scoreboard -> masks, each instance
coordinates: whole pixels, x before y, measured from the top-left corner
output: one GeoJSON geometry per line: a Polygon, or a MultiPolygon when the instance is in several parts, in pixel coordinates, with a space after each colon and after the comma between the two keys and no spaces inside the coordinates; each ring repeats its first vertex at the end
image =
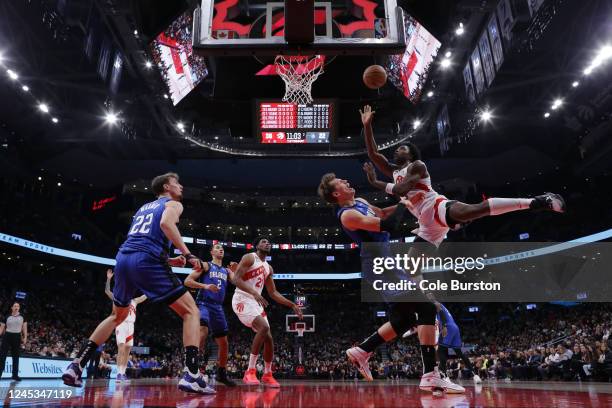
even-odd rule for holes
{"type": "Polygon", "coordinates": [[[334,103],[330,101],[316,101],[311,105],[301,105],[279,101],[256,101],[256,124],[257,134],[261,142],[267,144],[312,143],[330,143],[333,137],[334,123],[334,103]]]}

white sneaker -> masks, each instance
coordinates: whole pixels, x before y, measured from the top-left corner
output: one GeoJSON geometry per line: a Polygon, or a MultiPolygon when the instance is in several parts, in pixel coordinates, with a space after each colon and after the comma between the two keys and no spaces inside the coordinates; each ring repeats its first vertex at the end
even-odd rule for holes
{"type": "Polygon", "coordinates": [[[355,365],[363,376],[367,381],[374,381],[370,370],[368,361],[372,353],[367,352],[358,347],[354,347],[347,350],[346,354],[351,363],[355,365]]]}
{"type": "Polygon", "coordinates": [[[482,380],[479,375],[475,374],[474,373],[473,380],[475,384],[481,384],[482,382],[482,380]]]}
{"type": "Polygon", "coordinates": [[[443,378],[440,373],[436,367],[434,371],[424,374],[421,379],[419,386],[420,389],[424,391],[433,392],[445,391],[446,393],[453,394],[465,393],[465,388],[459,385],[454,383],[447,378],[443,378]]]}
{"type": "Polygon", "coordinates": [[[215,394],[216,392],[213,388],[206,384],[201,374],[193,375],[187,370],[184,370],[184,373],[178,384],[178,388],[183,391],[192,393],[207,394],[215,394]]]}

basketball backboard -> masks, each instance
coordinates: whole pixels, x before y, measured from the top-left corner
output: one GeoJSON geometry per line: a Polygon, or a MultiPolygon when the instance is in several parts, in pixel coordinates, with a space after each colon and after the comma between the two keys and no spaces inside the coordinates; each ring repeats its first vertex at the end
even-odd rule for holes
{"type": "Polygon", "coordinates": [[[297,333],[298,336],[303,336],[303,333],[311,333],[315,332],[315,315],[303,315],[303,318],[301,320],[297,315],[289,314],[286,317],[286,331],[289,332],[297,333]]]}
{"type": "Polygon", "coordinates": [[[194,11],[194,22],[193,45],[194,51],[202,55],[308,55],[316,54],[331,55],[350,55],[401,54],[405,49],[403,15],[395,0],[335,0],[314,2],[314,42],[297,45],[287,43],[285,36],[285,2],[258,0],[203,0],[200,7],[194,11]]]}

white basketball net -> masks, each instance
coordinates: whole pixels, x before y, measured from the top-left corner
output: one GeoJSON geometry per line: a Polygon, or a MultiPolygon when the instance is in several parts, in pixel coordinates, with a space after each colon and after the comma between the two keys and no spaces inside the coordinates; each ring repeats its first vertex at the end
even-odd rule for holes
{"type": "Polygon", "coordinates": [[[286,87],[286,91],[282,101],[299,104],[307,105],[312,104],[313,100],[311,94],[312,84],[324,70],[324,61],[325,57],[321,55],[309,56],[290,56],[280,55],[275,58],[276,73],[284,80],[286,87]]]}

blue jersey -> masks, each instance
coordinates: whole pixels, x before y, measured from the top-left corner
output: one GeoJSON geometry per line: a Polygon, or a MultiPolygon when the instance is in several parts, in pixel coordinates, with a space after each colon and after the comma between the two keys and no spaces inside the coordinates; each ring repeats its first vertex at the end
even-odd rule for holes
{"type": "Polygon", "coordinates": [[[126,252],[145,252],[157,257],[167,258],[170,247],[170,242],[161,229],[160,222],[166,203],[172,199],[167,197],[163,197],[151,202],[143,205],[135,214],[126,240],[121,247],[119,251],[126,252]]]}
{"type": "MultiPolygon", "coordinates": [[[[361,230],[350,231],[342,226],[342,228],[347,235],[355,242],[359,244],[363,242],[389,242],[390,236],[389,232],[376,232],[361,230]]],[[[337,212],[338,219],[340,220],[343,213],[348,210],[355,210],[366,216],[376,216],[369,205],[361,201],[356,200],[354,205],[349,207],[340,207],[337,212]]]]}
{"type": "Polygon", "coordinates": [[[448,326],[453,325],[457,326],[452,316],[448,310],[444,305],[440,304],[441,308],[440,312],[438,312],[438,320],[442,323],[444,322],[441,318],[440,314],[444,314],[444,316],[446,319],[446,325],[448,326]]]}
{"type": "Polygon", "coordinates": [[[226,268],[217,265],[211,262],[208,262],[209,268],[208,272],[200,276],[199,282],[205,284],[211,284],[217,286],[219,289],[218,293],[207,290],[200,289],[197,295],[196,300],[197,303],[207,303],[222,304],[224,300],[228,276],[228,272],[226,268]]]}

